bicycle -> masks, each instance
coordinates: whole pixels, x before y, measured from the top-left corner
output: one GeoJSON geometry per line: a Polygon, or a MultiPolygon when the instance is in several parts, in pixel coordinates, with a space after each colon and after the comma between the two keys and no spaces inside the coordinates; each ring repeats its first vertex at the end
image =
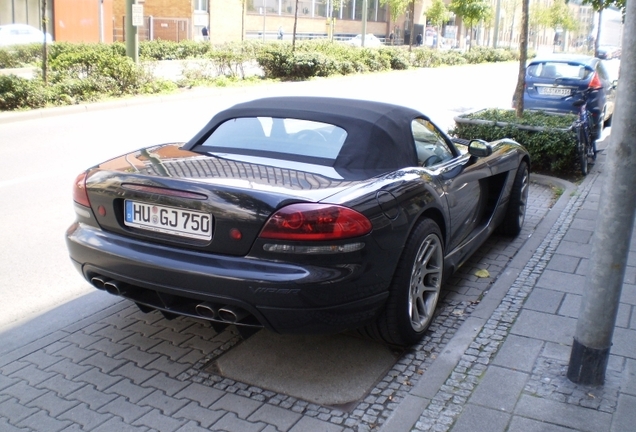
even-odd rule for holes
{"type": "Polygon", "coordinates": [[[587,108],[587,91],[581,91],[573,94],[572,97],[577,94],[581,95],[581,98],[573,103],[574,106],[579,108],[578,116],[573,125],[573,130],[575,130],[577,138],[577,157],[578,155],[582,175],[587,175],[589,171],[587,166],[594,164],[596,157],[596,138],[591,125],[592,119],[592,115],[587,108]]]}

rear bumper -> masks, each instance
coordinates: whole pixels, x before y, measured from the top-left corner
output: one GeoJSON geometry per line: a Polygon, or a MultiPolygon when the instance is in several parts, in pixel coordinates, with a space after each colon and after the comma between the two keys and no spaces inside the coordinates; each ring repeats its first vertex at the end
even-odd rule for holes
{"type": "MultiPolygon", "coordinates": [[[[293,264],[247,257],[231,257],[214,255],[146,243],[102,231],[98,228],[76,223],[67,232],[67,247],[75,267],[89,281],[108,281],[111,292],[133,301],[146,310],[157,309],[171,314],[191,316],[227,323],[226,315],[218,314],[219,310],[232,309],[240,319],[230,322],[238,325],[261,326],[280,333],[317,333],[334,332],[356,328],[373,320],[383,306],[387,296],[391,270],[373,267],[368,256],[353,256],[348,264],[322,265],[293,264]]],[[[103,290],[103,283],[92,283],[103,290]]]]}

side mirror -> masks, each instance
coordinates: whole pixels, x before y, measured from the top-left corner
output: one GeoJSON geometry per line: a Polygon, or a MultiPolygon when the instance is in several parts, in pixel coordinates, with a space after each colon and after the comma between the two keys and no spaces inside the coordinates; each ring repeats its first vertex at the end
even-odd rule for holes
{"type": "Polygon", "coordinates": [[[471,140],[468,147],[468,151],[471,156],[478,157],[486,157],[492,155],[492,149],[491,145],[487,142],[479,139],[474,139],[476,140],[471,140]]]}

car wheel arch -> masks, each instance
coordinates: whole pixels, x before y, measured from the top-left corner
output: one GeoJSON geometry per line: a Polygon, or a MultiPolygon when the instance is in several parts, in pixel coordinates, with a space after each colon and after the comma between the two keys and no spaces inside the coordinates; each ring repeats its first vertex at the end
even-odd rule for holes
{"type": "Polygon", "coordinates": [[[422,220],[426,219],[430,219],[437,224],[442,234],[442,241],[445,248],[447,244],[447,240],[449,236],[447,230],[447,224],[444,216],[441,210],[437,208],[433,207],[429,207],[420,214],[418,218],[414,220],[411,228],[411,232],[422,220]]]}

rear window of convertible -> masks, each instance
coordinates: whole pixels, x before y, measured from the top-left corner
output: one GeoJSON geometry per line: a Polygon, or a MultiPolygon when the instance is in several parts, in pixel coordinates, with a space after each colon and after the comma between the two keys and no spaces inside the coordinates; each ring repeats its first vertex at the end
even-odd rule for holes
{"type": "Polygon", "coordinates": [[[325,162],[334,161],[340,152],[347,136],[347,131],[335,125],[306,120],[289,118],[257,117],[244,117],[228,120],[215,129],[212,133],[202,144],[205,150],[209,152],[246,154],[259,156],[284,158],[287,154],[293,159],[300,157],[321,160],[325,162]]]}

